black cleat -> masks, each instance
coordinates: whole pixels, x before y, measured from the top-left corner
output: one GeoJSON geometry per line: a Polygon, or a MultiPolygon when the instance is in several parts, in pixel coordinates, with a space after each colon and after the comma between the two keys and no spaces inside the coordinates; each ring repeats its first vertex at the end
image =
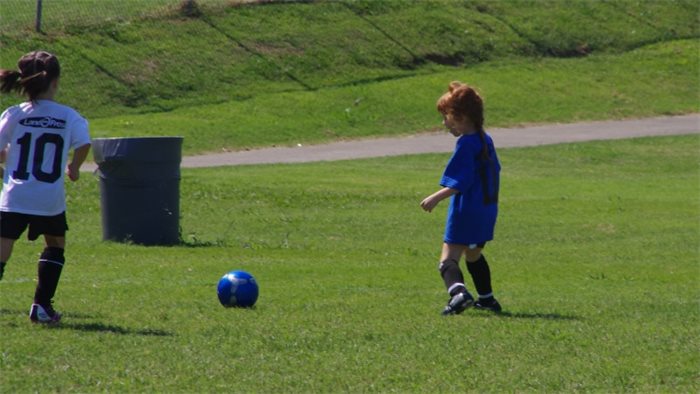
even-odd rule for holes
{"type": "Polygon", "coordinates": [[[50,302],[48,305],[32,304],[29,316],[31,321],[34,323],[49,324],[49,325],[58,324],[61,319],[61,314],[54,310],[50,302]]]}
{"type": "Polygon", "coordinates": [[[454,296],[449,300],[447,305],[441,314],[445,316],[450,315],[459,314],[474,304],[474,299],[469,292],[464,291],[459,293],[454,296]]]}
{"type": "Polygon", "coordinates": [[[491,311],[497,313],[502,311],[502,308],[498,301],[493,297],[490,297],[486,299],[480,299],[475,302],[474,307],[480,310],[486,310],[491,311]]]}

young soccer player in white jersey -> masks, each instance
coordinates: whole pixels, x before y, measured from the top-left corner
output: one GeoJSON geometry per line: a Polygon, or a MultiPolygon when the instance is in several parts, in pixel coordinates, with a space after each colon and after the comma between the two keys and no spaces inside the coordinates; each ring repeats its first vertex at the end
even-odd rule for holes
{"type": "Polygon", "coordinates": [[[451,82],[447,92],[437,101],[437,109],[443,116],[443,123],[454,137],[458,137],[454,152],[445,169],[440,184],[443,188],[422,200],[421,207],[430,213],[441,200],[451,197],[447,218],[439,270],[451,299],[443,311],[443,315],[459,314],[469,307],[499,312],[503,309],[493,295],[490,268],[482,252],[486,242],[493,239],[498,207],[500,165],[492,139],[484,130],[483,101],[477,92],[471,87],[459,82],[451,82]],[[467,290],[459,263],[463,255],[465,257],[467,269],[471,276],[478,295],[476,302],[467,290]]]}
{"type": "Polygon", "coordinates": [[[22,56],[18,62],[18,70],[0,70],[0,92],[7,93],[14,90],[27,96],[28,101],[8,108],[0,116],[0,149],[6,162],[0,199],[0,280],[3,275],[6,264],[11,255],[15,241],[28,229],[28,239],[34,241],[42,234],[46,245],[38,260],[38,280],[29,319],[36,323],[58,323],[62,317],[52,306],[53,299],[64,263],[65,236],[67,228],[64,174],[72,181],[78,181],[80,174],[79,170],[90,149],[90,140],[87,121],[73,109],[54,101],[59,82],[60,70],[58,59],[52,54],[42,51],[35,51],[22,56]],[[72,159],[69,163],[69,150],[73,150],[72,159]]]}

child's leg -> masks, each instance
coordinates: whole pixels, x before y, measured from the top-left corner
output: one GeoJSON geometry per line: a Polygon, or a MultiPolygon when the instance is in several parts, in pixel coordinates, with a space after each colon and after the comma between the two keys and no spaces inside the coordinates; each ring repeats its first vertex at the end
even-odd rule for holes
{"type": "Polygon", "coordinates": [[[13,246],[16,240],[8,238],[0,238],[0,261],[7,262],[12,254],[13,246]]]}
{"type": "Polygon", "coordinates": [[[494,297],[491,285],[491,277],[489,265],[482,253],[481,253],[483,245],[473,245],[476,247],[466,249],[465,255],[467,262],[467,268],[473,280],[479,298],[475,305],[476,309],[483,309],[501,313],[502,307],[494,297]]]}
{"type": "Polygon", "coordinates": [[[465,245],[443,243],[443,245],[439,268],[439,269],[447,290],[451,297],[466,290],[463,274],[459,266],[459,262],[466,248],[465,245]]]}
{"type": "Polygon", "coordinates": [[[0,238],[0,280],[2,279],[4,272],[4,268],[12,253],[13,247],[15,240],[8,238],[0,238]]]}
{"type": "Polygon", "coordinates": [[[459,267],[459,261],[466,248],[466,245],[450,244],[444,243],[443,250],[439,269],[449,294],[451,298],[442,312],[443,315],[450,315],[459,314],[474,304],[474,300],[467,290],[464,281],[463,274],[459,267]]]}
{"type": "Polygon", "coordinates": [[[12,253],[14,243],[21,235],[25,230],[28,225],[28,220],[27,215],[20,214],[12,212],[8,212],[0,211],[0,279],[3,277],[5,266],[9,259],[12,253]]]}
{"type": "Polygon", "coordinates": [[[472,248],[467,248],[465,254],[467,264],[467,268],[472,278],[479,297],[483,299],[488,298],[493,296],[493,293],[491,283],[491,277],[489,265],[482,253],[482,247],[477,246],[472,248]]]}
{"type": "Polygon", "coordinates": [[[51,301],[55,294],[65,260],[64,255],[65,239],[64,237],[45,235],[46,246],[40,257],[38,264],[38,281],[35,292],[34,303],[44,306],[50,306],[51,301]]]}

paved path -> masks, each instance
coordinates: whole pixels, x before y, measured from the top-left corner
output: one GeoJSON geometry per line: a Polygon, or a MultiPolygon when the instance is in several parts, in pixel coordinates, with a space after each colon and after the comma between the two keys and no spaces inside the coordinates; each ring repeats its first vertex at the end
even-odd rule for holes
{"type": "MultiPolygon", "coordinates": [[[[418,134],[406,137],[375,138],[306,146],[265,148],[245,151],[222,153],[183,157],[182,166],[187,168],[276,163],[291,163],[338,160],[425,153],[452,152],[455,140],[446,132],[418,134]]],[[[601,121],[570,124],[553,124],[512,128],[497,128],[488,130],[498,148],[519,147],[598,140],[607,140],[662,135],[700,134],[700,114],[615,121],[601,121]]],[[[84,171],[93,171],[96,166],[92,163],[85,163],[84,171]]]]}

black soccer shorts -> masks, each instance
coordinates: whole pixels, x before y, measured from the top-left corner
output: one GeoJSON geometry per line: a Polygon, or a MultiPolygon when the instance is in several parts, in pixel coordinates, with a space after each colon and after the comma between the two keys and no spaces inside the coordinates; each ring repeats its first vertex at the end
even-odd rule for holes
{"type": "Polygon", "coordinates": [[[54,216],[46,216],[34,215],[11,212],[0,212],[0,237],[17,240],[29,226],[28,240],[35,241],[41,235],[46,235],[64,237],[68,227],[65,212],[54,216]]]}

